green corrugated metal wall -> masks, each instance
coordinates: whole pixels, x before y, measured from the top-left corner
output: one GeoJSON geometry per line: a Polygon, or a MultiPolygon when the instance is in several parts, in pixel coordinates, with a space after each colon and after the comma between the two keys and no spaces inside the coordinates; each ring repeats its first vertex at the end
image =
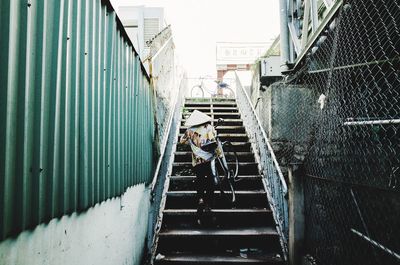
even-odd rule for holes
{"type": "Polygon", "coordinates": [[[0,0],[0,119],[0,240],[55,217],[85,209],[104,200],[121,194],[126,188],[135,184],[151,181],[154,165],[153,151],[154,143],[153,93],[150,87],[148,77],[120,22],[108,1],[92,0],[18,0],[0,0]]]}

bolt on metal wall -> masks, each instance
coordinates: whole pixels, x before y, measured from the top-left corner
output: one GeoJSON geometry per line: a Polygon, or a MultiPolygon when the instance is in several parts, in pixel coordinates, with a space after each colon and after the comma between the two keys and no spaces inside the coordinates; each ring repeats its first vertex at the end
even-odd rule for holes
{"type": "Polygon", "coordinates": [[[83,1],[79,0],[39,1],[0,1],[0,8],[0,63],[0,224],[0,240],[53,218],[85,209],[109,198],[120,195],[126,188],[135,184],[151,181],[154,168],[153,156],[154,142],[153,91],[149,84],[149,79],[138,56],[108,1],[83,1]]]}

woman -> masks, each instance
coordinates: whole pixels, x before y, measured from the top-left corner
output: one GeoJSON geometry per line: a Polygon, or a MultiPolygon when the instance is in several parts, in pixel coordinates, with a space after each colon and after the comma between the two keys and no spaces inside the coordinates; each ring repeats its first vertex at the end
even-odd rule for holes
{"type": "Polygon", "coordinates": [[[211,143],[216,143],[216,130],[211,124],[211,117],[195,109],[184,125],[188,127],[188,128],[180,140],[180,144],[190,144],[192,151],[192,163],[196,177],[198,208],[198,214],[201,215],[204,210],[209,212],[213,204],[214,194],[214,187],[218,182],[218,177],[212,173],[210,161],[213,159],[213,154],[203,150],[202,147],[211,143]]]}

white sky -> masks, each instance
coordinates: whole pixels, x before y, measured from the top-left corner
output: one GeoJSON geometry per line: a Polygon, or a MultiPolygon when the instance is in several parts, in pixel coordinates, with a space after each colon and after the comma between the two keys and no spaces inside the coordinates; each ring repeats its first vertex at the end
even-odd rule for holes
{"type": "Polygon", "coordinates": [[[118,6],[129,6],[141,5],[157,7],[164,7],[165,17],[167,23],[172,25],[173,36],[180,62],[187,71],[190,77],[197,77],[207,75],[216,76],[216,42],[222,41],[255,42],[261,42],[270,41],[279,35],[279,0],[111,0],[115,8],[118,12],[118,6]]]}

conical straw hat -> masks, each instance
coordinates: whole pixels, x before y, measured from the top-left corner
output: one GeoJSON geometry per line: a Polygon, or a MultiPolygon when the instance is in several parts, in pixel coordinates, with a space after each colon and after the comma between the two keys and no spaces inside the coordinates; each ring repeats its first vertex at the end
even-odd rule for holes
{"type": "Polygon", "coordinates": [[[202,124],[203,124],[212,120],[212,118],[205,114],[195,109],[187,120],[185,124],[185,126],[190,127],[196,126],[202,124]]]}

